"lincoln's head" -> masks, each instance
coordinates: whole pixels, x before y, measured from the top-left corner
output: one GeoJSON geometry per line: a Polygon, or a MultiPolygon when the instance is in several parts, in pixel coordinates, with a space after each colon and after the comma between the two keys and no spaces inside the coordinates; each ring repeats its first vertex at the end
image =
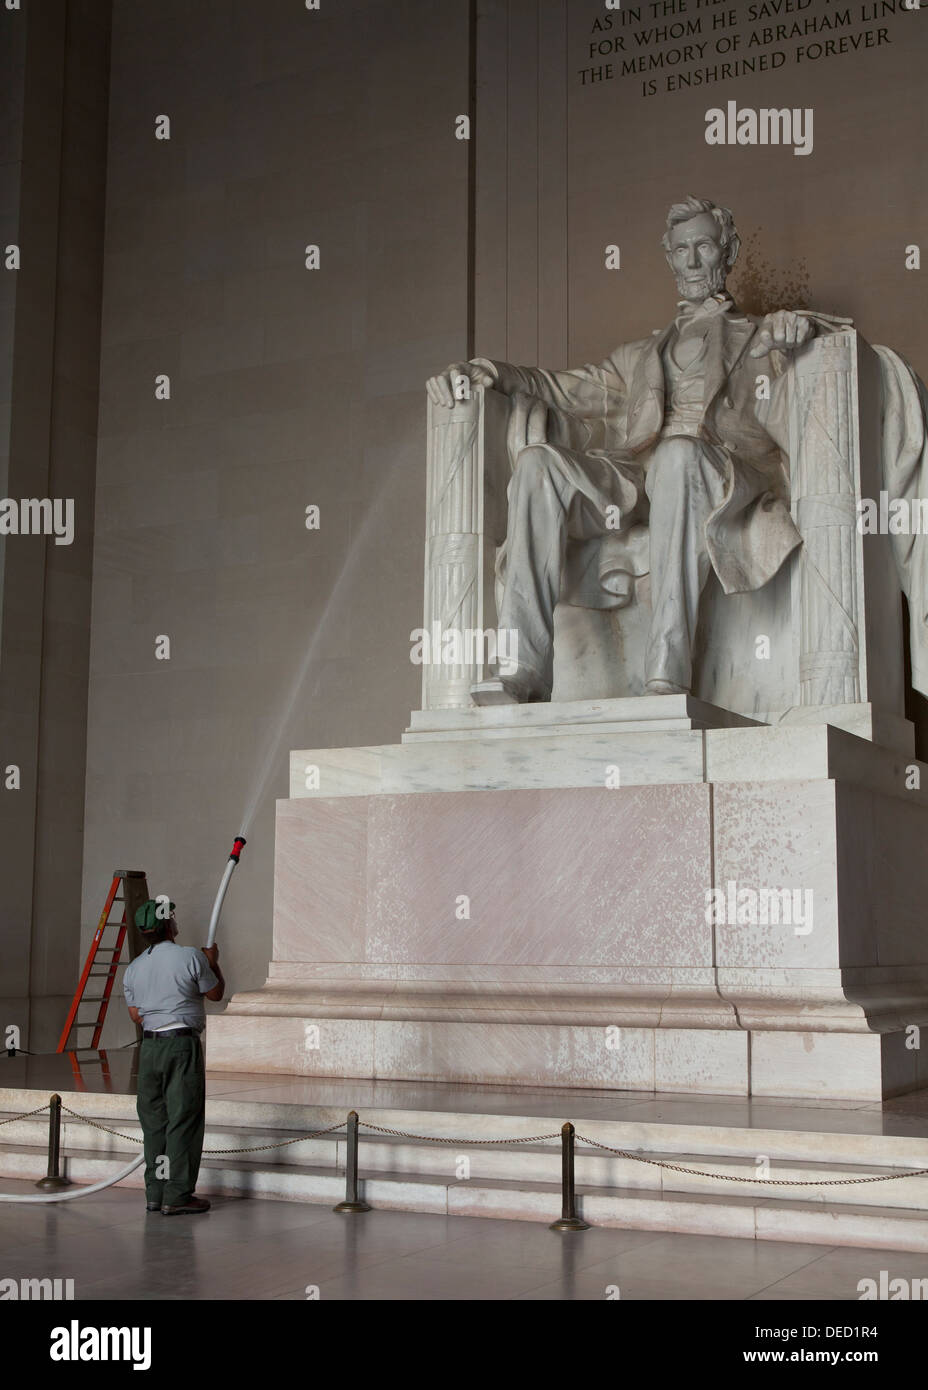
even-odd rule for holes
{"type": "Polygon", "coordinates": [[[685,201],[672,205],[668,214],[665,234],[662,241],[669,265],[674,273],[680,297],[692,302],[699,302],[723,290],[728,272],[734,264],[740,248],[740,243],[731,212],[709,200],[689,196],[685,201]]]}

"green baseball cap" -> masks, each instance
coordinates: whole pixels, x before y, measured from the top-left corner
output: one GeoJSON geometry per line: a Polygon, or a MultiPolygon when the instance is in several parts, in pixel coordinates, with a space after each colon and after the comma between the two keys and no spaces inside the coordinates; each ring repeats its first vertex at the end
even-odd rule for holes
{"type": "Polygon", "coordinates": [[[169,913],[165,914],[163,900],[149,899],[137,909],[134,918],[135,924],[139,931],[145,933],[153,931],[164,925],[174,911],[176,905],[170,901],[169,913]]]}

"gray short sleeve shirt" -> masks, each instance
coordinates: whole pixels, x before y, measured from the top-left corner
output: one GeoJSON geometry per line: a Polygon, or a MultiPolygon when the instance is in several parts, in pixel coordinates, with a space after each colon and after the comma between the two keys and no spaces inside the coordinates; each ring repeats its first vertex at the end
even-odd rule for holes
{"type": "Polygon", "coordinates": [[[206,1016],[202,995],[217,984],[218,980],[201,951],[197,948],[180,946],[166,939],[144,952],[128,965],[123,978],[123,989],[127,1005],[138,1009],[145,1030],[156,1030],[170,1024],[179,1024],[202,1031],[205,1026],[206,1016]]]}

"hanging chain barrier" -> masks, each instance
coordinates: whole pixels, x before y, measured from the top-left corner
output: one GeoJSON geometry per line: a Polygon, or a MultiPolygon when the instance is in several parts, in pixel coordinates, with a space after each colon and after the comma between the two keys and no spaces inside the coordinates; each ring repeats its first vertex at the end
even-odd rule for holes
{"type": "MultiPolygon", "coordinates": [[[[224,1149],[204,1149],[202,1154],[219,1156],[261,1152],[311,1140],[344,1128],[347,1121],[340,1121],[324,1129],[309,1133],[302,1133],[294,1137],[262,1145],[224,1149]]],[[[127,1135],[109,1128],[62,1105],[62,1110],[73,1118],[100,1131],[133,1143],[144,1144],[143,1138],[127,1135]]]]}
{"type": "MultiPolygon", "coordinates": [[[[716,1173],[663,1160],[648,1158],[641,1154],[608,1146],[587,1136],[575,1133],[576,1142],[602,1150],[622,1158],[682,1173],[725,1181],[784,1186],[827,1186],[848,1185],[927,1175],[928,1168],[845,1179],[799,1180],[780,1180],[716,1173]]],[[[361,1121],[364,1128],[382,1133],[423,1142],[445,1143],[457,1146],[466,1145],[488,1146],[538,1142],[562,1138],[563,1130],[551,1134],[511,1137],[497,1140],[483,1139],[462,1139],[455,1137],[418,1135],[361,1121]]]]}
{"type": "Polygon", "coordinates": [[[586,1136],[577,1134],[577,1141],[626,1159],[692,1175],[718,1179],[727,1182],[752,1183],[765,1186],[817,1187],[855,1185],[924,1175],[928,1174],[928,1168],[842,1179],[790,1180],[763,1178],[714,1173],[662,1160],[651,1159],[635,1153],[610,1147],[586,1136]]]}
{"type": "MultiPolygon", "coordinates": [[[[562,1160],[562,1216],[550,1229],[565,1231],[590,1229],[577,1212],[575,1190],[575,1144],[626,1160],[682,1174],[732,1183],[769,1187],[818,1188],[859,1185],[928,1175],[928,1168],[833,1179],[780,1179],[715,1172],[611,1146],[577,1132],[573,1124],[567,1121],[558,1132],[497,1138],[463,1138],[452,1135],[427,1135],[379,1125],[361,1119],[353,1109],[346,1118],[322,1129],[259,1145],[203,1151],[204,1156],[233,1156],[266,1152],[346,1131],[346,1198],[333,1209],[337,1212],[363,1213],[372,1209],[360,1195],[358,1153],[361,1127],[373,1133],[420,1143],[485,1148],[560,1141],[562,1160]]],[[[69,1184],[59,1173],[60,1119],[62,1113],[81,1123],[129,1143],[144,1144],[143,1138],[122,1133],[65,1106],[56,1093],[42,1106],[0,1119],[0,1126],[50,1112],[48,1176],[37,1186],[52,1187],[69,1184]]]]}
{"type": "Polygon", "coordinates": [[[392,1136],[410,1139],[420,1142],[435,1143],[457,1146],[481,1146],[485,1147],[539,1142],[561,1138],[561,1130],[547,1134],[530,1136],[515,1136],[497,1139],[464,1139],[454,1136],[433,1136],[421,1135],[384,1127],[362,1120],[360,1122],[364,1128],[392,1136]]]}
{"type": "Polygon", "coordinates": [[[51,1100],[32,1110],[9,1116],[0,1121],[0,1126],[4,1125],[40,1114],[50,1109],[51,1104],[51,1100]]]}

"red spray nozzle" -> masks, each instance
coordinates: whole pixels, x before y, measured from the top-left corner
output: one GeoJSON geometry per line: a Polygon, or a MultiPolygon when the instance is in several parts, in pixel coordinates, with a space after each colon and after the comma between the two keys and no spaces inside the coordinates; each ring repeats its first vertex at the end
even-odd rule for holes
{"type": "Polygon", "coordinates": [[[241,852],[247,842],[244,836],[238,836],[235,840],[229,858],[237,863],[239,862],[241,852]]]}

